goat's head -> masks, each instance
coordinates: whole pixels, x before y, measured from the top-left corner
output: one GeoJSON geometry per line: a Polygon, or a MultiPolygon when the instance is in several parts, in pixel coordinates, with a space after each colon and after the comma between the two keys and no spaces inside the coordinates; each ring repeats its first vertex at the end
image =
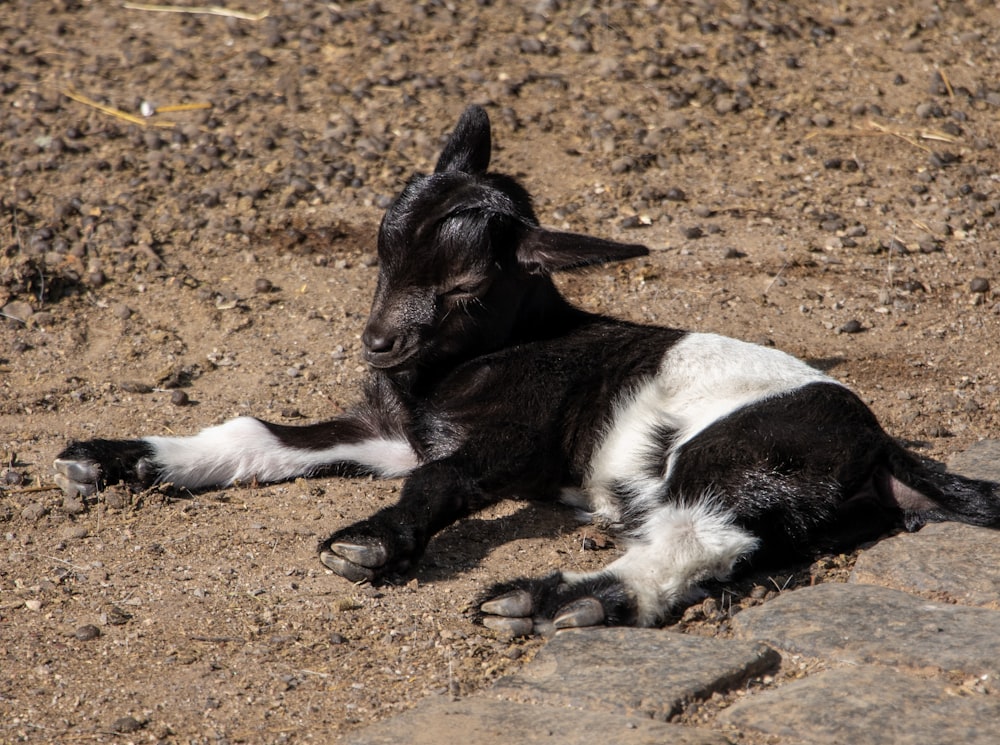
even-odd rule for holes
{"type": "Polygon", "coordinates": [[[386,212],[378,235],[379,276],[371,313],[363,335],[367,363],[390,374],[401,374],[430,366],[449,365],[504,346],[516,338],[532,338],[518,330],[527,304],[559,299],[548,275],[555,270],[623,259],[645,254],[646,248],[540,229],[528,193],[512,178],[487,171],[491,155],[490,122],[484,109],[473,106],[466,110],[448,140],[432,174],[413,177],[386,212]]]}

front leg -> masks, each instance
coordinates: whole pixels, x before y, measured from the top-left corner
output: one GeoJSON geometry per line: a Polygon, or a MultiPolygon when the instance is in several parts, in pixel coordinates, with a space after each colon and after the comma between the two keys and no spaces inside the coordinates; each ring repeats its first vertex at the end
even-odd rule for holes
{"type": "Polygon", "coordinates": [[[272,424],[250,417],[237,418],[187,437],[152,436],[134,440],[93,440],[71,443],[55,459],[56,481],[64,491],[88,496],[109,484],[124,482],[145,486],[166,481],[182,488],[195,489],[253,481],[274,482],[331,471],[342,473],[370,473],[384,477],[401,477],[417,466],[418,456],[398,427],[362,409],[327,422],[297,427],[272,424]]]}
{"type": "Polygon", "coordinates": [[[439,531],[471,513],[499,500],[504,494],[485,491],[480,482],[466,476],[467,469],[461,456],[453,456],[419,467],[405,482],[399,501],[364,520],[334,533],[319,545],[320,561],[335,573],[351,581],[377,581],[389,574],[398,574],[409,570],[423,554],[431,538],[439,531]]]}

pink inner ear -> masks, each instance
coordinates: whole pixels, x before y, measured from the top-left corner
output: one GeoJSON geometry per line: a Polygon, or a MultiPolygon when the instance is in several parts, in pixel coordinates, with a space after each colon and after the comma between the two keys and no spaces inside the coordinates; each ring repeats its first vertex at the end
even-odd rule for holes
{"type": "Polygon", "coordinates": [[[610,263],[649,254],[648,248],[639,244],[626,244],[578,234],[547,230],[542,228],[535,228],[528,232],[521,241],[517,250],[518,261],[532,272],[547,273],[598,264],[610,263]]]}

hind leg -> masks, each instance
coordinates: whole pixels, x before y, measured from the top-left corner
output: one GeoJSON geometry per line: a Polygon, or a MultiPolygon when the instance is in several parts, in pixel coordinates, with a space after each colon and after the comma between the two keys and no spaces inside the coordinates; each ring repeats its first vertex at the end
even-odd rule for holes
{"type": "Polygon", "coordinates": [[[661,622],[669,611],[697,593],[700,583],[712,578],[725,579],[737,562],[757,549],[758,541],[753,535],[736,525],[732,513],[719,507],[710,499],[692,505],[668,504],[655,508],[632,537],[624,555],[599,572],[584,574],[558,573],[539,579],[523,579],[495,587],[489,594],[493,598],[479,605],[484,625],[511,635],[525,635],[581,626],[610,625],[654,626],[661,622]]]}

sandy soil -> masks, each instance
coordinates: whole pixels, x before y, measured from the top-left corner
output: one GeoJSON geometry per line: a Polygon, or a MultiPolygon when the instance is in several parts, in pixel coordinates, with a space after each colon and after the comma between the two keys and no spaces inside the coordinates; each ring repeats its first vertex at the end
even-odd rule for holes
{"type": "MultiPolygon", "coordinates": [[[[0,341],[0,741],[322,742],[403,709],[433,692],[467,695],[529,660],[541,642],[499,640],[471,622],[467,610],[479,587],[512,575],[600,566],[616,556],[614,540],[577,525],[566,509],[506,503],[439,536],[419,571],[396,586],[353,586],[325,570],[314,555],[318,539],[395,498],[399,483],[324,479],[187,494],[114,488],[83,504],[51,488],[51,461],[67,439],[187,432],[246,413],[288,423],[321,420],[348,406],[363,375],[359,337],[377,272],[373,240],[382,209],[411,172],[431,168],[443,137],[467,103],[485,103],[494,121],[495,167],[523,178],[546,225],[649,244],[650,258],[563,278],[567,294],[590,309],[773,344],[814,362],[859,390],[891,430],[925,456],[939,460],[1000,429],[1000,259],[997,248],[1000,12],[991,2],[793,4],[764,2],[422,3],[393,0],[343,4],[249,0],[226,4],[266,18],[166,13],[82,0],[12,0],[0,7],[0,341]],[[208,105],[194,110],[146,112],[179,104],[208,105]],[[127,112],[130,122],[87,101],[127,112]]],[[[817,564],[740,582],[686,613],[679,625],[696,633],[726,633],[728,615],[785,587],[843,578],[851,557],[823,557],[817,564]]]]}

